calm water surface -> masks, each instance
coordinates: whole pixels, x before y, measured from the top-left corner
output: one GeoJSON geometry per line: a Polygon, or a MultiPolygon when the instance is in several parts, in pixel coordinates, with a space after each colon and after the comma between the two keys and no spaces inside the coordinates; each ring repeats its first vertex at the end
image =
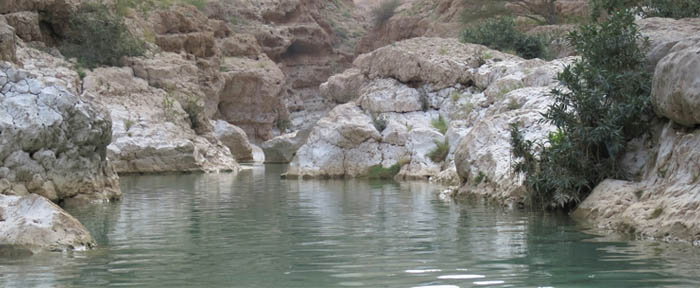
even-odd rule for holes
{"type": "Polygon", "coordinates": [[[399,183],[358,180],[280,180],[281,166],[259,166],[236,175],[208,175],[131,176],[122,178],[123,201],[114,204],[93,206],[69,210],[86,225],[99,243],[99,249],[86,252],[40,254],[30,257],[0,259],[0,287],[385,287],[700,287],[700,249],[680,244],[606,240],[584,234],[565,216],[540,215],[473,204],[457,204],[440,201],[435,194],[439,187],[424,183],[399,183]]]}

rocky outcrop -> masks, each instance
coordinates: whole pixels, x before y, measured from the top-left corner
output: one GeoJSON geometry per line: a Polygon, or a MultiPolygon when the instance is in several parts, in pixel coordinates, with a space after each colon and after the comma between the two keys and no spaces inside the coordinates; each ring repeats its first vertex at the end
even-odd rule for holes
{"type": "MultiPolygon", "coordinates": [[[[675,44],[668,46],[656,67],[652,85],[652,101],[658,115],[670,119],[664,126],[653,127],[648,135],[631,141],[623,161],[625,172],[632,176],[630,181],[608,179],[598,185],[573,213],[573,217],[598,229],[619,231],[632,234],[642,238],[689,241],[700,246],[700,164],[700,130],[697,125],[700,124],[700,81],[697,76],[700,63],[700,43],[694,35],[687,39],[673,40],[675,44]]],[[[654,18],[651,23],[674,21],[654,18]]]]}
{"type": "Polygon", "coordinates": [[[111,140],[111,120],[108,112],[100,106],[80,98],[67,88],[64,80],[40,74],[44,71],[29,71],[16,68],[10,64],[4,62],[0,67],[0,83],[3,87],[0,99],[0,164],[0,182],[2,182],[2,193],[12,195],[38,194],[54,201],[76,202],[89,201],[102,201],[118,198],[120,194],[118,179],[112,167],[106,160],[107,148],[111,140]]]}
{"type": "Polygon", "coordinates": [[[628,233],[643,238],[690,241],[700,245],[700,204],[700,164],[700,133],[697,129],[683,128],[669,121],[653,139],[645,144],[652,148],[638,156],[645,165],[641,171],[641,181],[605,180],[595,188],[589,197],[585,199],[573,213],[574,218],[597,229],[610,230],[628,233]]]}
{"type": "MultiPolygon", "coordinates": [[[[238,165],[226,147],[221,144],[211,132],[200,135],[193,129],[192,119],[197,119],[197,115],[191,115],[186,112],[178,98],[168,91],[150,86],[145,80],[135,77],[132,68],[99,68],[89,72],[83,83],[84,92],[87,98],[91,96],[106,106],[110,111],[113,124],[113,140],[108,149],[108,156],[113,162],[118,173],[182,172],[187,171],[238,171],[238,165]]],[[[206,125],[210,125],[207,120],[206,125]]]]}
{"type": "MultiPolygon", "coordinates": [[[[284,132],[288,129],[298,130],[319,119],[333,107],[319,93],[319,84],[327,80],[329,76],[350,66],[355,42],[364,32],[366,20],[350,0],[334,1],[308,0],[267,0],[258,2],[242,1],[211,1],[204,10],[210,18],[229,21],[236,31],[244,31],[256,39],[261,51],[276,64],[284,75],[279,96],[290,115],[281,115],[275,126],[284,132]]],[[[239,45],[228,42],[225,47],[231,47],[239,53],[250,54],[249,49],[240,49],[239,45]]],[[[253,138],[253,134],[241,123],[231,122],[245,130],[253,138]]],[[[277,135],[269,134],[263,140],[267,140],[277,135]]]]}
{"type": "MultiPolygon", "coordinates": [[[[555,83],[554,77],[572,58],[548,62],[536,59],[528,61],[481,46],[461,43],[453,39],[429,38],[415,38],[396,43],[358,57],[354,68],[322,85],[324,91],[345,94],[347,90],[338,87],[360,87],[357,98],[335,108],[315,125],[307,141],[298,151],[289,168],[288,177],[357,177],[367,175],[369,168],[376,165],[386,167],[401,165],[398,179],[425,179],[432,177],[453,183],[457,174],[464,176],[460,182],[475,178],[480,172],[495,171],[491,179],[507,179],[512,176],[507,171],[510,166],[510,152],[507,147],[501,148],[504,143],[508,144],[508,130],[510,122],[521,121],[531,125],[532,137],[548,133],[550,129],[538,124],[539,114],[549,102],[548,92],[555,83]],[[444,159],[429,156],[441,146],[447,145],[444,159]],[[456,159],[455,151],[461,149],[458,156],[463,158],[456,159]],[[360,85],[354,82],[363,79],[360,85]]],[[[326,95],[332,100],[336,95],[326,95]]]]}
{"type": "Polygon", "coordinates": [[[34,194],[23,196],[10,196],[0,195],[0,245],[6,245],[36,251],[45,249],[53,251],[80,250],[87,250],[97,245],[87,230],[79,221],[45,198],[34,194]]]}
{"type": "Polygon", "coordinates": [[[225,67],[225,71],[222,75],[225,82],[219,101],[217,116],[243,129],[254,139],[267,140],[277,135],[273,132],[279,128],[280,115],[286,115],[286,109],[280,97],[285,80],[285,76],[275,63],[270,60],[264,55],[260,55],[257,60],[245,58],[227,58],[223,60],[222,67],[225,67]]]}

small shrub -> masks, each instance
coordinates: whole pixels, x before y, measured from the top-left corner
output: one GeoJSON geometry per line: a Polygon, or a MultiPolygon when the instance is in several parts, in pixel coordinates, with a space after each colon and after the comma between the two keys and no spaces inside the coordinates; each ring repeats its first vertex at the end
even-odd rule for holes
{"type": "Polygon", "coordinates": [[[74,68],[80,79],[81,80],[83,80],[87,75],[87,74],[82,66],[79,63],[75,65],[74,68]]]}
{"type": "Polygon", "coordinates": [[[484,45],[493,49],[501,51],[513,51],[518,55],[526,59],[539,58],[546,59],[548,54],[547,42],[544,36],[533,36],[524,34],[516,29],[513,19],[509,17],[499,17],[497,18],[489,19],[482,23],[468,27],[462,32],[461,39],[462,42],[484,45]]]}
{"type": "Polygon", "coordinates": [[[448,154],[449,150],[449,144],[447,139],[446,138],[444,142],[435,141],[436,147],[427,154],[426,156],[434,162],[437,163],[443,162],[446,158],[448,154]]]}
{"type": "Polygon", "coordinates": [[[127,132],[132,128],[135,123],[133,120],[129,119],[124,119],[123,122],[125,129],[127,132]]]}
{"type": "Polygon", "coordinates": [[[507,109],[513,111],[511,110],[516,110],[521,108],[522,106],[523,105],[516,100],[517,99],[511,98],[507,105],[507,109]]]}
{"type": "Polygon", "coordinates": [[[474,179],[474,184],[475,186],[480,184],[481,183],[485,181],[488,182],[488,177],[481,171],[480,170],[478,174],[474,179]]]}
{"type": "Polygon", "coordinates": [[[281,131],[283,132],[288,130],[288,129],[292,127],[292,124],[290,120],[288,119],[286,119],[278,118],[275,123],[277,128],[281,131]]]}
{"type": "Polygon", "coordinates": [[[377,131],[381,133],[382,132],[386,129],[387,125],[387,121],[383,118],[381,117],[377,117],[373,119],[373,124],[377,131]]]}
{"type": "Polygon", "coordinates": [[[389,167],[385,168],[381,164],[375,165],[370,167],[367,174],[369,179],[393,179],[393,177],[399,173],[402,165],[401,163],[396,163],[389,167]]]}
{"type": "Polygon", "coordinates": [[[170,92],[163,94],[163,98],[161,102],[162,107],[165,117],[168,121],[172,121],[175,119],[175,115],[174,102],[176,101],[172,96],[170,92]]]}
{"type": "Polygon", "coordinates": [[[373,17],[376,26],[380,26],[383,24],[394,15],[395,11],[401,4],[401,0],[382,0],[378,6],[372,9],[371,13],[373,17]]]}
{"type": "Polygon", "coordinates": [[[461,108],[461,114],[463,118],[468,118],[473,111],[474,107],[474,105],[472,102],[468,102],[468,103],[463,104],[461,108]]]}
{"type": "Polygon", "coordinates": [[[663,213],[664,209],[661,207],[656,207],[653,212],[649,215],[647,219],[649,220],[658,218],[663,213]]]}
{"type": "Polygon", "coordinates": [[[451,97],[452,102],[457,102],[461,96],[461,93],[458,91],[456,90],[452,92],[450,97],[451,97]]]}
{"type": "Polygon", "coordinates": [[[121,17],[114,13],[104,4],[86,2],[80,5],[77,11],[70,15],[68,21],[69,28],[60,44],[59,49],[66,57],[71,58],[75,57],[81,65],[87,68],[94,68],[101,65],[118,66],[122,57],[129,56],[141,56],[145,51],[144,42],[133,36],[124,24],[121,17]]]}
{"type": "Polygon", "coordinates": [[[432,126],[436,129],[442,134],[445,134],[447,131],[448,127],[447,123],[443,117],[439,115],[438,119],[435,119],[431,121],[432,126]]]}

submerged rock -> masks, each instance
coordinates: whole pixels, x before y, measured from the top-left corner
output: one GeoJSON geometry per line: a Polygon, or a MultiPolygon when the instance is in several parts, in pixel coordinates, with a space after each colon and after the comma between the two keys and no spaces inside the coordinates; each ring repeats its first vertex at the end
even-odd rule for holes
{"type": "Polygon", "coordinates": [[[8,196],[0,195],[0,246],[5,245],[37,251],[44,249],[53,251],[82,250],[93,248],[96,244],[87,229],[77,220],[55,204],[43,197],[32,194],[25,196],[8,196]]]}
{"type": "Polygon", "coordinates": [[[306,141],[312,129],[307,128],[301,130],[279,136],[267,141],[262,144],[262,149],[264,153],[265,163],[288,163],[292,161],[297,151],[306,141]]]}

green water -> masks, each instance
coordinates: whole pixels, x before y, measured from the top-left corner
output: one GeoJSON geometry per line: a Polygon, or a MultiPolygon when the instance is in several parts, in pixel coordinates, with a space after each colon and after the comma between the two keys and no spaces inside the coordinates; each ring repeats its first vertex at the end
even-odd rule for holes
{"type": "Polygon", "coordinates": [[[457,204],[440,201],[436,194],[438,187],[425,183],[401,183],[358,180],[280,180],[281,166],[258,167],[238,174],[201,175],[133,176],[122,178],[123,201],[114,204],[93,206],[69,210],[86,225],[99,243],[99,248],[92,251],[68,253],[46,253],[33,256],[0,259],[0,287],[383,287],[700,287],[700,249],[685,245],[635,241],[630,242],[606,240],[585,234],[565,216],[540,215],[473,204],[457,204]]]}

